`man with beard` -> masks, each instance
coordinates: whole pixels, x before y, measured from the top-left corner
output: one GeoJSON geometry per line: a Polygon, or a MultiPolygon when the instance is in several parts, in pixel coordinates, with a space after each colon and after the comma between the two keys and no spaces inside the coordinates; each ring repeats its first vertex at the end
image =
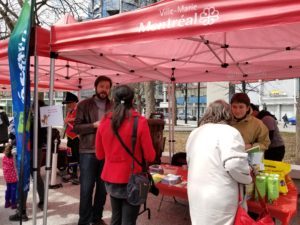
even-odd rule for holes
{"type": "Polygon", "coordinates": [[[112,84],[111,79],[105,76],[99,76],[95,81],[94,85],[96,94],[91,97],[80,102],[77,107],[77,112],[73,131],[79,135],[80,141],[79,147],[80,159],[80,196],[79,219],[78,225],[91,225],[89,224],[98,225],[106,224],[102,219],[104,206],[106,199],[106,190],[103,182],[100,177],[103,168],[104,160],[97,160],[95,153],[95,135],[100,121],[106,112],[110,107],[110,102],[108,97],[112,84]],[[96,184],[95,194],[93,196],[93,191],[96,184]]]}

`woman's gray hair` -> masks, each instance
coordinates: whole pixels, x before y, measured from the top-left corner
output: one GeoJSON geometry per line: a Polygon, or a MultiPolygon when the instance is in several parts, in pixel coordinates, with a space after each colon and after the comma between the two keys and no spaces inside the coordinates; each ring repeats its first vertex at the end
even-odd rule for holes
{"type": "Polygon", "coordinates": [[[217,100],[211,103],[210,103],[205,112],[203,116],[199,122],[199,126],[209,123],[220,123],[227,124],[231,121],[232,117],[230,105],[223,100],[217,100]]]}

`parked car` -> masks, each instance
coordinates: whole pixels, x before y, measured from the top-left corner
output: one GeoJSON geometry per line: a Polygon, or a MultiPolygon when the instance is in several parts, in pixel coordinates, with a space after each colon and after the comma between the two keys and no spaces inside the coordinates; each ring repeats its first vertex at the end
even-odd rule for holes
{"type": "Polygon", "coordinates": [[[196,116],[194,116],[190,114],[188,114],[187,117],[188,120],[196,121],[197,120],[196,116]]]}
{"type": "MultiPolygon", "coordinates": [[[[180,113],[177,115],[177,119],[180,120],[185,120],[185,113],[180,113]]],[[[196,116],[194,116],[189,113],[187,115],[187,120],[191,120],[195,121],[196,120],[196,116]]]]}
{"type": "Polygon", "coordinates": [[[185,114],[184,113],[180,113],[177,115],[177,119],[180,120],[185,120],[185,114]]]}
{"type": "Polygon", "coordinates": [[[296,118],[294,117],[290,117],[289,119],[288,117],[289,124],[294,125],[296,125],[296,118]]]}

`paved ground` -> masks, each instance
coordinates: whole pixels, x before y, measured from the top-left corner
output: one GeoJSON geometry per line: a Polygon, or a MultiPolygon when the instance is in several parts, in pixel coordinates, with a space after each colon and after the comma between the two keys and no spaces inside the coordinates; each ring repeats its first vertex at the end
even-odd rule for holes
{"type": "MultiPolygon", "coordinates": [[[[79,196],[79,186],[73,185],[69,183],[64,184],[63,188],[49,191],[49,199],[47,224],[52,225],[76,225],[78,220],[79,196]]],[[[173,199],[166,197],[166,202],[164,199],[160,212],[157,211],[161,196],[156,197],[150,194],[147,205],[151,210],[151,219],[149,220],[146,212],[139,216],[137,224],[142,225],[191,225],[188,214],[186,214],[187,206],[186,208],[187,202],[179,200],[181,204],[174,203],[173,199]]],[[[2,169],[0,169],[0,225],[9,225],[18,224],[18,222],[10,222],[7,217],[15,212],[10,209],[4,209],[4,195],[6,186],[3,177],[2,169]]],[[[28,215],[31,219],[27,222],[23,222],[24,225],[29,225],[33,224],[32,215],[32,192],[30,192],[28,203],[28,215]]],[[[107,202],[104,214],[104,220],[109,224],[111,216],[111,212],[109,198],[107,198],[107,202]]],[[[37,225],[43,224],[43,212],[38,209],[37,220],[37,225]]],[[[294,219],[292,225],[300,225],[300,205],[298,202],[298,217],[294,219]]],[[[3,154],[0,154],[0,159],[2,159],[3,154]]],[[[298,181],[298,187],[300,187],[300,181],[298,181]]]]}
{"type": "MultiPolygon", "coordinates": [[[[63,183],[63,188],[49,191],[49,199],[47,223],[49,225],[76,225],[78,221],[79,197],[79,186],[68,183],[63,183]]],[[[150,194],[147,205],[151,210],[151,221],[147,217],[147,212],[139,216],[137,224],[142,225],[191,225],[187,212],[185,215],[187,202],[182,201],[183,204],[175,204],[172,198],[167,198],[168,202],[164,200],[160,211],[158,213],[157,209],[160,202],[161,196],[156,197],[150,194]]],[[[15,212],[13,210],[4,208],[4,196],[6,187],[3,176],[2,167],[2,159],[3,155],[1,152],[0,157],[0,225],[9,225],[18,224],[18,222],[10,222],[7,217],[15,212]]],[[[193,130],[196,126],[196,121],[191,121],[192,123],[185,125],[183,121],[179,121],[178,126],[176,126],[176,130],[193,130]]],[[[31,219],[27,222],[23,222],[24,225],[29,225],[33,224],[32,217],[32,190],[29,195],[28,204],[28,215],[31,219]]],[[[104,220],[109,224],[111,216],[111,212],[109,198],[107,198],[107,202],[104,214],[104,220]]],[[[37,220],[37,225],[43,225],[43,212],[38,209],[37,220]]],[[[294,219],[292,225],[300,225],[300,205],[298,201],[298,217],[294,219]]],[[[282,128],[284,127],[279,125],[281,130],[288,132],[295,132],[295,126],[290,126],[287,128],[282,128]]],[[[300,191],[300,179],[297,182],[300,191]]],[[[43,170],[41,174],[45,174],[43,170]]],[[[59,176],[57,180],[61,180],[59,176]]]]}
{"type": "MultiPolygon", "coordinates": [[[[52,225],[76,225],[78,220],[78,213],[79,202],[78,198],[79,194],[79,187],[68,183],[69,184],[64,184],[64,188],[49,191],[49,207],[48,211],[47,224],[52,225]]],[[[151,210],[151,219],[149,220],[146,212],[139,216],[137,224],[142,225],[191,225],[188,215],[185,213],[187,209],[186,205],[187,203],[183,201],[179,202],[183,204],[174,203],[173,198],[168,198],[164,200],[160,212],[157,211],[161,196],[156,197],[152,195],[149,195],[148,203],[147,203],[151,210]]],[[[10,222],[7,217],[12,214],[13,210],[3,208],[5,187],[2,175],[0,178],[0,198],[1,202],[0,211],[0,225],[9,225],[18,224],[18,222],[10,222]]],[[[32,217],[32,202],[31,198],[32,194],[30,196],[28,203],[28,213],[30,220],[22,223],[25,225],[29,225],[33,224],[32,217]]],[[[109,201],[107,201],[104,214],[104,220],[109,224],[111,215],[111,211],[109,201]]],[[[37,225],[43,224],[43,216],[42,211],[38,210],[37,219],[37,225]]],[[[294,219],[292,225],[300,225],[299,211],[298,213],[298,219],[294,219]]]]}
{"type": "MultiPolygon", "coordinates": [[[[63,183],[63,188],[49,190],[49,198],[47,224],[50,225],[76,225],[78,221],[79,197],[79,185],[73,185],[70,183],[63,183]]],[[[166,197],[168,201],[163,201],[163,203],[160,212],[157,211],[161,196],[156,197],[149,193],[149,197],[147,205],[151,208],[151,220],[149,220],[146,212],[139,216],[137,224],[144,225],[190,225],[190,221],[187,214],[185,216],[186,202],[183,201],[184,205],[174,203],[171,198],[166,197]]],[[[0,157],[0,225],[7,225],[20,224],[17,222],[11,222],[8,220],[8,216],[13,214],[15,210],[9,209],[5,209],[4,206],[5,198],[4,198],[6,186],[3,176],[2,167],[2,159],[3,155],[1,152],[0,157]]],[[[31,190],[28,201],[27,209],[30,220],[22,223],[25,225],[29,225],[33,224],[32,217],[32,192],[31,190]]],[[[109,200],[107,197],[107,202],[104,214],[104,220],[109,224],[111,216],[111,210],[109,200]]],[[[37,225],[43,224],[43,212],[38,209],[37,220],[37,225]]],[[[44,171],[42,171],[42,175],[44,175],[44,171]]],[[[59,176],[57,180],[61,180],[59,176]]]]}

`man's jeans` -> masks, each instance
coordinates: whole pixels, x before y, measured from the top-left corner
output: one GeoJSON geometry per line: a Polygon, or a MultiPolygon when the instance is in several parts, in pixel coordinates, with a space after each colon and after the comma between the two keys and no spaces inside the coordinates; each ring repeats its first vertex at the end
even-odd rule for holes
{"type": "Polygon", "coordinates": [[[80,156],[80,199],[79,216],[79,220],[78,224],[87,224],[94,223],[102,219],[104,206],[106,199],[106,191],[104,183],[100,178],[101,173],[103,168],[104,160],[100,161],[96,158],[95,154],[91,153],[81,153],[80,156]],[[93,200],[93,191],[96,183],[96,188],[94,198],[93,200]]]}

